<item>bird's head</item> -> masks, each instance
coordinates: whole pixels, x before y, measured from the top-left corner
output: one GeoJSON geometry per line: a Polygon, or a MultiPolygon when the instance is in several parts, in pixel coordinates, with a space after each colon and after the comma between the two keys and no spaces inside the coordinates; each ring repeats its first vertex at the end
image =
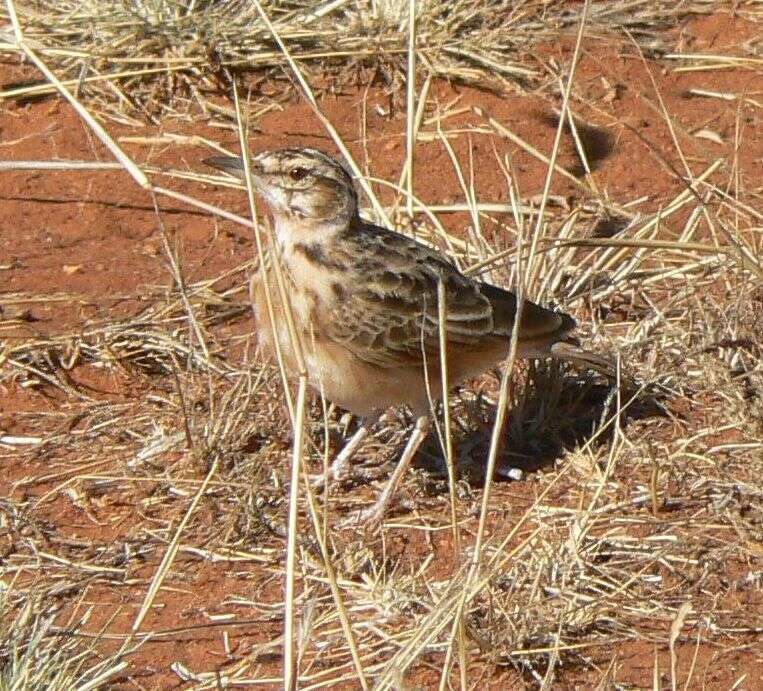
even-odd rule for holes
{"type": "MultiPolygon", "coordinates": [[[[351,176],[337,161],[320,151],[306,148],[296,148],[261,152],[251,157],[251,176],[254,189],[263,199],[276,219],[302,220],[318,224],[329,223],[343,224],[349,222],[357,212],[357,196],[351,176]]],[[[204,160],[206,164],[245,180],[244,163],[240,157],[216,156],[204,160]]]]}

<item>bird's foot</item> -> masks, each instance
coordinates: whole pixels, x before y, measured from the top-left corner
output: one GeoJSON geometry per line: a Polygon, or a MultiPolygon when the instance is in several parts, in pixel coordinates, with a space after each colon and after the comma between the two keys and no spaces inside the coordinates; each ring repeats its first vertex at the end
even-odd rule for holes
{"type": "Polygon", "coordinates": [[[348,516],[336,524],[339,529],[356,529],[361,528],[368,532],[373,532],[381,525],[392,502],[384,502],[380,499],[370,506],[353,512],[348,516]]]}

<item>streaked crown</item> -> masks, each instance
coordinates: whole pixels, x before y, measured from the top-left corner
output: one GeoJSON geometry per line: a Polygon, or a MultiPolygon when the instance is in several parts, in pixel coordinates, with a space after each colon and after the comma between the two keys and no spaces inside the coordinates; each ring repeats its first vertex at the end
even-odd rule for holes
{"type": "MultiPolygon", "coordinates": [[[[253,185],[269,206],[274,215],[283,215],[316,222],[347,222],[357,213],[357,196],[352,179],[345,169],[335,160],[321,151],[305,148],[296,148],[261,152],[251,158],[251,170],[253,185]]],[[[223,157],[205,159],[207,164],[235,175],[241,179],[245,179],[243,161],[238,157],[223,157]]]]}

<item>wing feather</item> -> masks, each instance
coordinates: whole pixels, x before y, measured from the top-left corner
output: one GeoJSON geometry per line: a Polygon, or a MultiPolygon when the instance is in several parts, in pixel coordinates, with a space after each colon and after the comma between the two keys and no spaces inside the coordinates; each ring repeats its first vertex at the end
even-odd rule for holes
{"type": "Polygon", "coordinates": [[[364,260],[363,283],[349,288],[346,299],[334,305],[328,327],[328,337],[343,344],[359,358],[382,367],[391,367],[417,365],[437,355],[439,347],[438,283],[441,279],[445,285],[446,305],[446,336],[449,342],[465,344],[478,342],[493,331],[493,311],[489,299],[480,292],[478,283],[460,274],[455,266],[434,251],[411,239],[375,226],[372,233],[365,233],[359,240],[364,260]]]}
{"type": "MultiPolygon", "coordinates": [[[[365,225],[355,230],[351,238],[357,245],[356,256],[360,257],[361,270],[355,274],[363,279],[345,291],[346,299],[334,303],[327,331],[330,339],[341,343],[361,359],[381,367],[417,366],[437,358],[439,349],[438,281],[444,282],[446,301],[446,338],[450,344],[473,345],[510,337],[516,315],[517,301],[515,293],[465,277],[454,265],[437,252],[410,238],[376,226],[365,225]]],[[[526,301],[521,316],[520,339],[534,340],[552,339],[575,326],[570,318],[526,301]]]]}

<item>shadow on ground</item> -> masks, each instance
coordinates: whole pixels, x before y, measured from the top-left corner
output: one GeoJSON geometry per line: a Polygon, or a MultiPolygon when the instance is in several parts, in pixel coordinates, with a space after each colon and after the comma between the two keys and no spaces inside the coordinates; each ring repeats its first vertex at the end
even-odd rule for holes
{"type": "MultiPolygon", "coordinates": [[[[621,389],[619,395],[616,387],[598,379],[575,376],[562,366],[553,364],[531,366],[526,379],[516,384],[516,394],[508,412],[497,460],[495,479],[516,479],[527,473],[550,468],[568,452],[587,445],[597,448],[610,442],[617,424],[624,429],[634,421],[663,416],[667,414],[659,396],[648,391],[636,392],[621,389]]],[[[458,430],[453,437],[454,458],[459,477],[477,486],[483,484],[496,410],[496,406],[482,397],[470,400],[462,399],[457,407],[458,430]]],[[[440,438],[433,432],[426,441],[416,459],[415,466],[432,474],[435,478],[448,476],[440,438]]]]}

